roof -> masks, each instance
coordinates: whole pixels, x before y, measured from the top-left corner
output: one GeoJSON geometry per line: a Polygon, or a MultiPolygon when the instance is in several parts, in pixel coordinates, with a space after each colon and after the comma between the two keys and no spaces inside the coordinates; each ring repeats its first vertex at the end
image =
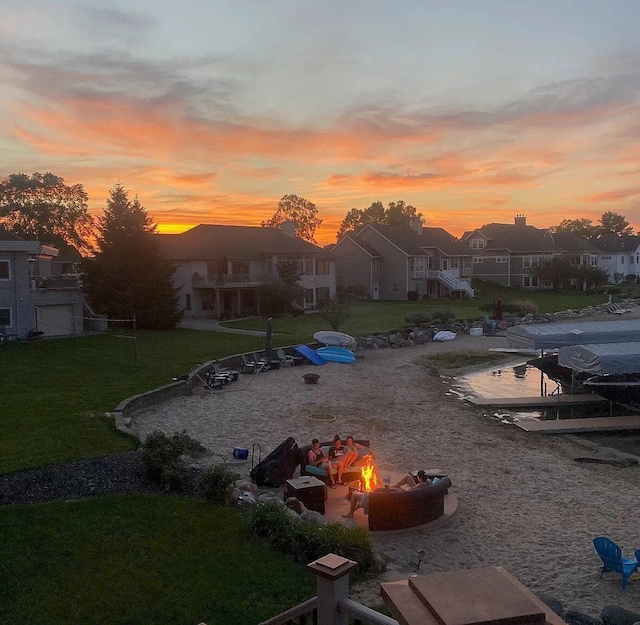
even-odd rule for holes
{"type": "MultiPolygon", "coordinates": [[[[417,234],[413,229],[407,226],[391,226],[379,224],[369,224],[368,227],[373,229],[386,238],[408,255],[413,256],[425,256],[425,249],[435,248],[450,256],[470,256],[471,252],[468,247],[442,228],[436,228],[422,227],[422,235],[417,234]]],[[[359,233],[356,238],[360,241],[359,233]]]]}
{"type": "Polygon", "coordinates": [[[540,229],[530,225],[523,225],[491,223],[475,230],[485,236],[487,240],[487,245],[485,249],[505,249],[517,253],[526,253],[555,252],[560,251],[551,237],[547,235],[547,230],[540,229]]]}
{"type": "Polygon", "coordinates": [[[551,235],[557,246],[564,251],[574,252],[597,253],[599,250],[593,243],[578,236],[572,233],[563,232],[561,233],[554,233],[551,235]]]}
{"type": "Polygon", "coordinates": [[[336,247],[341,244],[347,239],[360,248],[372,257],[377,258],[382,258],[383,256],[372,246],[361,238],[359,238],[356,234],[351,233],[343,236],[334,247],[336,247]]]}
{"type": "Polygon", "coordinates": [[[9,231],[5,227],[0,226],[0,241],[23,241],[20,237],[9,231]]]}
{"type": "Polygon", "coordinates": [[[159,234],[160,248],[164,257],[170,260],[197,260],[218,259],[223,255],[230,259],[246,259],[257,258],[266,254],[311,254],[328,253],[319,247],[301,239],[287,236],[278,228],[201,224],[181,234],[159,234]]]}
{"type": "Polygon", "coordinates": [[[620,236],[614,233],[604,233],[590,239],[590,241],[599,251],[610,253],[614,253],[627,252],[625,253],[635,252],[640,244],[640,237],[636,236],[620,236]]]}

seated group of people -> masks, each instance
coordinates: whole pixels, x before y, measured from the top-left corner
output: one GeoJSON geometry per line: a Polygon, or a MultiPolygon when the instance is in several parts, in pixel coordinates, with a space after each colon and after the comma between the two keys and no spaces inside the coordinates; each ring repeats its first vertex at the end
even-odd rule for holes
{"type": "Polygon", "coordinates": [[[344,485],[342,477],[344,472],[359,459],[359,455],[358,450],[363,446],[355,442],[353,436],[347,436],[344,445],[340,436],[336,433],[332,445],[327,454],[320,446],[319,439],[313,438],[311,449],[308,454],[308,464],[322,469],[326,471],[330,480],[330,487],[334,488],[337,484],[344,485]]]}
{"type": "MultiPolygon", "coordinates": [[[[389,475],[383,476],[383,487],[374,489],[377,491],[391,491],[408,490],[416,488],[422,488],[438,482],[439,478],[430,479],[424,470],[417,470],[419,471],[410,473],[405,476],[395,484],[391,486],[391,480],[389,475]]],[[[357,490],[352,492],[351,496],[350,511],[342,516],[346,518],[353,518],[353,514],[358,508],[362,508],[365,514],[368,514],[368,492],[362,492],[357,490]]]]}

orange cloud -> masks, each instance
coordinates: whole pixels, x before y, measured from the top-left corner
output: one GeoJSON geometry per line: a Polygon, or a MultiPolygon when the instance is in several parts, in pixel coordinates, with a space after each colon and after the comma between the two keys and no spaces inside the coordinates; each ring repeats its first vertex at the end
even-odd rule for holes
{"type": "Polygon", "coordinates": [[[583,201],[591,203],[607,202],[621,200],[640,195],[640,187],[633,187],[631,188],[621,189],[596,193],[588,195],[583,197],[583,201]]]}

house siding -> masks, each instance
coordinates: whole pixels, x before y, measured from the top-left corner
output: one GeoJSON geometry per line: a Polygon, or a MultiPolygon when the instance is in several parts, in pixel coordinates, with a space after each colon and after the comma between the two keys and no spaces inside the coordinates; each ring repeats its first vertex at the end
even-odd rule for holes
{"type": "Polygon", "coordinates": [[[380,282],[381,276],[381,269],[377,270],[372,269],[372,256],[364,250],[349,238],[346,238],[335,248],[333,252],[336,257],[335,263],[336,277],[339,284],[344,287],[353,286],[360,286],[373,298],[373,282],[380,282]]]}
{"type": "Polygon", "coordinates": [[[408,256],[372,228],[365,228],[359,235],[363,240],[379,252],[384,259],[381,264],[379,285],[380,284],[379,298],[386,300],[407,300],[407,291],[412,289],[408,284],[408,256]],[[398,292],[393,292],[393,283],[398,285],[398,292]]]}

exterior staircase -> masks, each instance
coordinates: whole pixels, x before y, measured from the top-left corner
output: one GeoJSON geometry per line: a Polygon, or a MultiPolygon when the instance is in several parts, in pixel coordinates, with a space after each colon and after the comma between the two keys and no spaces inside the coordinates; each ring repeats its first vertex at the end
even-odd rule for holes
{"type": "Polygon", "coordinates": [[[474,290],[468,281],[460,279],[454,275],[445,271],[439,270],[428,270],[428,278],[436,279],[446,286],[452,291],[464,292],[469,297],[474,298],[474,290]]]}

